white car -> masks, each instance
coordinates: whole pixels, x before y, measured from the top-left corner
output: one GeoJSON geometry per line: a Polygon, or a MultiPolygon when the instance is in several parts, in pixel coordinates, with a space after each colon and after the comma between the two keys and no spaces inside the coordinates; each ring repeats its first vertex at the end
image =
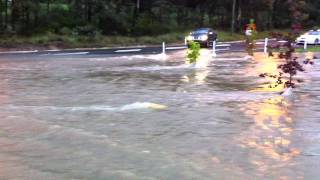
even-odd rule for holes
{"type": "Polygon", "coordinates": [[[304,44],[306,42],[308,44],[313,44],[317,45],[320,44],[320,31],[318,30],[316,31],[310,31],[300,36],[296,39],[296,43],[300,44],[304,44]]]}

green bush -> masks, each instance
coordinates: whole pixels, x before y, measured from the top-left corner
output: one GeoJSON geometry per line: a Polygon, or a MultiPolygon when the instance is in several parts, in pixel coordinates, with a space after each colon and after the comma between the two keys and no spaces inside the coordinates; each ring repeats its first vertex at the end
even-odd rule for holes
{"type": "Polygon", "coordinates": [[[188,49],[188,51],[187,58],[190,64],[197,62],[198,58],[199,60],[200,52],[200,44],[196,42],[193,42],[193,41],[189,44],[188,49]]]}

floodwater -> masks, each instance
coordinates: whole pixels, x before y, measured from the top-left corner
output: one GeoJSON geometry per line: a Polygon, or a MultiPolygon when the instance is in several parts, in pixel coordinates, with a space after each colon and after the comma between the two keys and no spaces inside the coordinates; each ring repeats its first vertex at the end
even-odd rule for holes
{"type": "Polygon", "coordinates": [[[204,50],[201,58],[202,66],[196,67],[185,64],[183,51],[168,55],[165,59],[157,55],[104,57],[105,56],[79,56],[69,57],[40,56],[0,57],[0,179],[106,179],[110,180],[129,179],[149,180],[158,179],[174,180],[237,179],[278,179],[283,180],[300,179],[317,180],[320,176],[320,60],[315,60],[316,65],[306,67],[307,71],[299,74],[298,78],[302,80],[291,97],[281,97],[278,92],[282,89],[268,89],[268,79],[259,78],[259,73],[276,72],[278,61],[266,58],[260,54],[253,60],[245,59],[243,54],[226,54],[213,58],[204,50]]]}

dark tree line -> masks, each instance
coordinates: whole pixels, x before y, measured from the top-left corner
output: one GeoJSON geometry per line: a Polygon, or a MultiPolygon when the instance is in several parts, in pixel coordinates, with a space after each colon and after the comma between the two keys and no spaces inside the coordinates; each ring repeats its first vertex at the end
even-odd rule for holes
{"type": "Polygon", "coordinates": [[[258,30],[264,30],[276,28],[289,28],[294,19],[292,16],[290,3],[294,2],[299,5],[299,12],[305,27],[311,27],[320,25],[320,0],[0,0],[0,32],[2,35],[13,34],[24,34],[28,35],[36,33],[50,32],[59,33],[78,33],[86,35],[90,34],[101,33],[108,35],[118,34],[125,35],[152,35],[184,30],[197,27],[205,26],[232,31],[241,31],[246,23],[251,19],[255,19],[257,24],[258,30]]]}

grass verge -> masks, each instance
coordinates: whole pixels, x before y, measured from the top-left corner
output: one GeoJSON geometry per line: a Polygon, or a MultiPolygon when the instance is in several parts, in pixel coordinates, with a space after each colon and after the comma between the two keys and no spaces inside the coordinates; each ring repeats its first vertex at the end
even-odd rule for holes
{"type": "Polygon", "coordinates": [[[320,52],[320,46],[309,46],[308,45],[307,50],[305,50],[302,48],[298,48],[297,47],[296,52],[302,53],[303,52],[320,52]]]}
{"type": "MultiPolygon", "coordinates": [[[[108,47],[123,46],[146,45],[159,45],[163,42],[170,43],[170,44],[175,43],[181,44],[184,43],[184,39],[188,34],[190,32],[179,32],[175,33],[171,33],[162,35],[154,36],[126,37],[128,36],[106,36],[102,35],[90,36],[78,36],[70,34],[71,35],[61,35],[50,33],[43,34],[30,36],[15,36],[7,37],[9,36],[0,37],[0,50],[24,50],[39,49],[37,50],[46,49],[53,49],[76,48],[108,47]]],[[[240,33],[231,33],[224,31],[217,31],[219,41],[231,41],[244,40],[245,38],[244,34],[240,33]]],[[[261,39],[269,36],[270,31],[263,32],[259,32],[256,38],[261,39]]],[[[280,31],[285,33],[285,30],[280,31]]]]}

